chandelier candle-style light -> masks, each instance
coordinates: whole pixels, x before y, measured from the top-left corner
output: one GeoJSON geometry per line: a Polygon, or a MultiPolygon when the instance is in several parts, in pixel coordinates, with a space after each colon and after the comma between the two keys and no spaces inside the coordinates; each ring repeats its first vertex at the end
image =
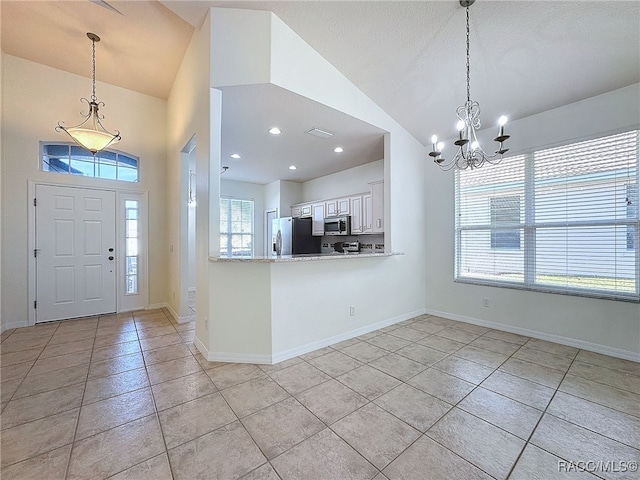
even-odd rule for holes
{"type": "Polygon", "coordinates": [[[120,132],[116,130],[115,134],[111,133],[102,125],[101,120],[105,117],[99,114],[99,107],[105,105],[104,102],[98,102],[96,95],[96,75],[95,44],[100,41],[100,37],[92,33],[87,33],[87,37],[92,41],[92,93],[90,101],[84,97],[80,99],[89,105],[89,113],[80,115],[86,116],[85,120],[78,125],[73,127],[65,127],[60,121],[55,129],[59,132],[64,131],[80,146],[88,150],[94,154],[121,140],[120,132]]]}
{"type": "Polygon", "coordinates": [[[470,97],[470,62],[469,47],[470,43],[469,14],[469,8],[476,0],[460,0],[460,5],[466,9],[466,67],[467,77],[466,81],[467,91],[467,100],[464,105],[459,106],[456,111],[458,119],[457,128],[459,135],[454,144],[459,148],[453,160],[447,161],[442,156],[443,143],[439,142],[436,135],[431,136],[432,150],[428,155],[434,158],[434,162],[443,170],[449,170],[456,168],[461,170],[478,168],[486,163],[493,164],[499,163],[508,149],[504,148],[503,144],[510,136],[504,134],[504,126],[507,120],[506,116],[501,116],[498,121],[499,127],[498,136],[493,140],[500,145],[493,155],[489,155],[483,151],[476,137],[476,130],[480,130],[480,107],[478,101],[472,101],[470,97]]]}

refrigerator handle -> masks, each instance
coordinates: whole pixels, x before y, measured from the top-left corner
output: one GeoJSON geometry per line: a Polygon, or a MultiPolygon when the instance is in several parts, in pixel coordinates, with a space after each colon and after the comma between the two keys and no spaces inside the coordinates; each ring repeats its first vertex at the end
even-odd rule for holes
{"type": "Polygon", "coordinates": [[[277,235],[276,233],[275,251],[277,256],[281,256],[282,250],[282,235],[281,230],[278,230],[277,235]]]}

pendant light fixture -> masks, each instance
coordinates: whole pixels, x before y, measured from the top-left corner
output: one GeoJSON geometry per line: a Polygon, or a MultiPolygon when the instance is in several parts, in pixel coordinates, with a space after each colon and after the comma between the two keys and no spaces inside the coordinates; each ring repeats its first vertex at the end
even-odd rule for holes
{"type": "Polygon", "coordinates": [[[105,117],[99,113],[99,107],[105,105],[104,102],[98,102],[96,95],[96,75],[95,44],[100,41],[100,37],[93,33],[87,33],[87,37],[92,41],[92,93],[90,101],[84,97],[80,99],[89,105],[89,113],[80,115],[86,116],[85,120],[78,125],[73,127],[65,127],[60,121],[55,129],[59,132],[64,131],[80,146],[88,150],[94,155],[98,152],[121,140],[120,132],[116,130],[114,134],[110,132],[102,125],[101,120],[105,117]]]}
{"type": "Polygon", "coordinates": [[[429,154],[441,169],[448,170],[455,168],[462,170],[469,168],[478,168],[485,164],[498,164],[508,149],[504,148],[503,144],[510,136],[504,134],[504,126],[507,120],[506,116],[501,116],[498,121],[499,127],[498,136],[493,140],[499,144],[494,154],[488,155],[481,147],[476,136],[476,131],[480,129],[480,107],[478,101],[472,101],[470,97],[470,48],[469,8],[476,0],[460,0],[460,5],[466,9],[466,72],[467,100],[464,105],[459,106],[456,111],[458,119],[457,128],[459,134],[458,139],[453,143],[459,148],[453,160],[448,161],[442,158],[443,143],[439,142],[436,135],[431,136],[432,150],[429,154]]]}

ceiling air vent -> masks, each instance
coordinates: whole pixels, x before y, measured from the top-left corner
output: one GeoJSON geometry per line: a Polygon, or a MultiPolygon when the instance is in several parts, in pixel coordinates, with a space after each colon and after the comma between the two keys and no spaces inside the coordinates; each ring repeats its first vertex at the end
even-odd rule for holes
{"type": "Polygon", "coordinates": [[[313,127],[313,128],[305,132],[316,137],[325,139],[333,136],[333,133],[330,132],[319,128],[317,127],[313,127]]]}

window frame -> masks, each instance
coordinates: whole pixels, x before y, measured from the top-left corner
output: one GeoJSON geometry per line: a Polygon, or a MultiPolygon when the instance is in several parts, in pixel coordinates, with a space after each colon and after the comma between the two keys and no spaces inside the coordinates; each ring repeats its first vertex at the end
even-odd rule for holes
{"type": "MultiPolygon", "coordinates": [[[[536,254],[536,232],[544,228],[563,227],[569,229],[577,227],[597,227],[610,226],[616,228],[626,226],[625,232],[637,235],[632,239],[637,241],[640,222],[640,218],[629,218],[633,215],[628,208],[626,218],[615,218],[608,220],[593,219],[589,221],[581,220],[561,222],[535,221],[535,171],[534,154],[554,148],[594,141],[622,134],[635,134],[636,159],[635,171],[626,187],[628,196],[629,187],[635,185],[635,201],[639,198],[640,180],[640,130],[636,128],[579,140],[575,140],[551,147],[538,148],[517,156],[524,156],[524,206],[524,224],[509,226],[509,228],[522,230],[521,247],[524,251],[524,259],[522,267],[523,280],[485,279],[479,277],[465,276],[460,270],[463,263],[463,231],[489,229],[492,225],[460,225],[461,207],[460,172],[456,171],[454,177],[454,197],[455,209],[454,232],[455,243],[454,262],[454,282],[459,283],[518,289],[532,291],[640,303],[640,242],[635,244],[635,292],[628,292],[581,287],[574,287],[566,285],[556,287],[536,282],[536,254]]],[[[492,251],[515,251],[515,249],[488,249],[492,251]]],[[[628,236],[624,246],[629,246],[628,236]]]]}
{"type": "Polygon", "coordinates": [[[251,207],[251,218],[250,222],[251,228],[251,233],[233,232],[233,222],[229,221],[227,230],[222,230],[222,218],[220,218],[219,239],[221,246],[223,234],[227,236],[226,244],[227,246],[225,255],[220,248],[220,255],[229,258],[250,258],[254,256],[255,248],[255,201],[252,199],[246,199],[224,196],[220,196],[219,204],[219,208],[222,208],[222,203],[223,201],[227,202],[228,214],[228,218],[231,219],[231,210],[233,201],[250,203],[251,207]],[[233,238],[238,236],[242,237],[249,236],[251,241],[251,251],[249,255],[233,255],[233,238]]]}

